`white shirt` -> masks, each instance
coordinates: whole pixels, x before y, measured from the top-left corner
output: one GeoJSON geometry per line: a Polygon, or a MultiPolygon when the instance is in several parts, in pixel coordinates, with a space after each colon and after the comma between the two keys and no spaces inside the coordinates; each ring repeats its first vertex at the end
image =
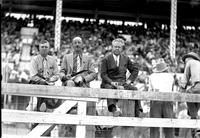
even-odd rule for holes
{"type": "Polygon", "coordinates": [[[150,75],[149,78],[149,85],[150,91],[166,92],[172,92],[172,87],[174,79],[173,76],[175,74],[169,73],[154,73],[150,75]]]}
{"type": "Polygon", "coordinates": [[[119,55],[117,56],[113,54],[113,57],[114,59],[117,63],[117,68],[119,66],[119,62],[120,56],[119,55]]]}
{"type": "Polygon", "coordinates": [[[196,83],[194,82],[199,82],[200,80],[200,62],[196,60],[191,59],[187,61],[185,67],[183,78],[181,80],[181,85],[184,89],[185,87],[189,81],[191,82],[192,86],[196,83]]]}

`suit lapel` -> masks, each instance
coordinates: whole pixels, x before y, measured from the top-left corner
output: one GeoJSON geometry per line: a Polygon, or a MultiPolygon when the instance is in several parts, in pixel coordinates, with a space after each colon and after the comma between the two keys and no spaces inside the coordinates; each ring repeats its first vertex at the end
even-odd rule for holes
{"type": "Polygon", "coordinates": [[[111,54],[110,57],[111,64],[114,64],[117,68],[116,62],[114,58],[113,54],[111,54]]]}
{"type": "Polygon", "coordinates": [[[85,63],[86,65],[88,61],[87,60],[87,56],[83,54],[82,57],[81,70],[85,69],[85,63]]]}
{"type": "Polygon", "coordinates": [[[121,66],[121,65],[124,61],[122,60],[124,60],[122,55],[120,55],[119,62],[119,66],[121,66]]]}
{"type": "Polygon", "coordinates": [[[72,71],[73,69],[73,53],[71,53],[68,58],[68,62],[71,69],[72,71]]]}

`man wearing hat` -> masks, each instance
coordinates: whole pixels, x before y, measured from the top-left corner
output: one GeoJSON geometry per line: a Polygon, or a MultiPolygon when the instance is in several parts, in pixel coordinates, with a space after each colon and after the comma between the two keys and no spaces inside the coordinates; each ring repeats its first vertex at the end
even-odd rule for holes
{"type": "MultiPolygon", "coordinates": [[[[190,52],[182,57],[182,59],[185,64],[184,75],[182,79],[181,80],[180,87],[181,85],[181,91],[185,91],[186,89],[186,92],[194,94],[200,94],[200,59],[199,55],[193,52],[190,52]],[[187,89],[188,84],[191,84],[191,88],[187,89]]],[[[188,108],[188,115],[191,116],[191,119],[197,119],[198,117],[198,111],[200,108],[200,103],[192,103],[188,102],[187,104],[188,108]]],[[[195,133],[196,130],[192,130],[192,137],[194,137],[195,133]]]]}
{"type": "MultiPolygon", "coordinates": [[[[160,60],[160,61],[156,63],[155,67],[153,68],[153,72],[149,77],[149,91],[160,92],[171,92],[174,78],[173,80],[173,75],[170,75],[168,72],[169,69],[167,65],[164,61],[160,60]]],[[[173,103],[171,102],[155,101],[151,101],[150,104],[150,117],[153,118],[173,118],[173,103]]],[[[150,130],[150,138],[158,138],[160,137],[159,128],[157,127],[151,127],[150,130]]],[[[164,132],[165,138],[174,138],[174,132],[173,128],[164,128],[164,132]]]]}

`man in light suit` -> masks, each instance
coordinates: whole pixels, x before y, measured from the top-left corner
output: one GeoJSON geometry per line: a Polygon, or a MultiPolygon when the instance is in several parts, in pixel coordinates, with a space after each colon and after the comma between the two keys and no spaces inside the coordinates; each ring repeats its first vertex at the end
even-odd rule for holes
{"type": "MultiPolygon", "coordinates": [[[[121,89],[132,90],[136,90],[138,89],[131,84],[134,82],[138,75],[139,70],[138,65],[138,64],[131,62],[131,61],[128,56],[122,54],[122,49],[124,45],[124,40],[120,38],[118,38],[112,41],[112,53],[108,55],[103,59],[102,58],[101,71],[101,75],[102,81],[101,88],[112,89],[121,89]],[[127,80],[126,78],[126,73],[128,69],[131,74],[127,80]]],[[[115,116],[120,116],[118,115],[129,117],[139,116],[139,111],[142,111],[141,104],[140,106],[140,101],[130,100],[126,100],[108,99],[107,101],[108,111],[114,114],[112,115],[115,116]],[[117,106],[121,109],[121,113],[120,114],[117,110],[117,106]]]]}
{"type": "Polygon", "coordinates": [[[68,54],[63,57],[63,60],[61,65],[60,76],[61,80],[63,83],[63,85],[72,86],[79,85],[83,83],[86,84],[87,87],[89,87],[89,82],[93,81],[96,77],[97,75],[94,68],[93,63],[92,57],[84,54],[82,52],[83,47],[82,40],[80,37],[75,37],[72,42],[73,46],[73,53],[68,54]],[[76,78],[78,77],[78,79],[72,79],[73,78],[72,75],[80,71],[84,71],[74,78],[76,78]],[[75,81],[77,80],[77,82],[75,81]]]}
{"type": "MultiPolygon", "coordinates": [[[[89,82],[93,81],[97,76],[97,74],[95,71],[93,64],[94,64],[91,56],[90,56],[83,54],[83,43],[81,38],[79,37],[75,37],[72,42],[73,49],[73,53],[68,54],[64,56],[62,61],[60,73],[60,78],[64,86],[79,87],[89,87],[89,82]],[[74,75],[75,73],[75,77],[74,75]]],[[[91,102],[88,102],[87,105],[87,114],[90,115],[95,115],[96,112],[95,107],[95,103],[91,102]]],[[[76,133],[72,132],[72,134],[65,134],[69,132],[65,132],[63,133],[63,127],[59,135],[60,136],[70,136],[74,137],[76,133]]],[[[68,112],[76,110],[77,107],[74,107],[68,112]]],[[[64,131],[69,128],[64,128],[65,129],[64,131]]],[[[72,128],[75,129],[75,127],[72,128]]]]}

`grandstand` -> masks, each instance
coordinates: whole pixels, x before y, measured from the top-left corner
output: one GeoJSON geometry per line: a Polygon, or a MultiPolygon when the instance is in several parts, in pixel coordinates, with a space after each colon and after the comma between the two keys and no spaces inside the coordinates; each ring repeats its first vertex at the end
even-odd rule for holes
{"type": "MultiPolygon", "coordinates": [[[[176,50],[175,61],[170,58],[170,16],[171,0],[81,0],[63,0],[62,8],[60,44],[58,50],[55,46],[56,37],[55,33],[56,19],[56,0],[2,0],[1,11],[1,36],[2,58],[1,63],[3,64],[2,71],[5,70],[2,74],[4,83],[28,83],[30,74],[29,69],[31,57],[38,54],[38,44],[40,40],[46,39],[50,42],[51,48],[51,55],[56,56],[59,65],[64,54],[71,52],[71,41],[74,36],[82,36],[85,47],[84,52],[95,57],[97,71],[98,65],[102,57],[111,51],[111,42],[114,38],[121,37],[126,41],[126,46],[124,49],[124,53],[128,54],[131,59],[136,61],[141,64],[140,73],[137,82],[137,86],[143,91],[147,90],[148,75],[152,73],[155,59],[163,58],[170,66],[171,72],[179,74],[183,73],[184,69],[184,64],[181,59],[184,54],[190,51],[195,51],[200,55],[200,0],[177,0],[177,7],[176,50]],[[16,77],[13,81],[10,77],[11,72],[16,69],[16,77]]],[[[5,109],[11,109],[24,110],[28,103],[29,97],[19,96],[4,96],[4,100],[2,100],[2,107],[5,109]]],[[[3,127],[2,132],[8,136],[21,134],[26,135],[28,132],[28,125],[20,124],[2,124],[3,127]]],[[[108,113],[104,110],[106,105],[104,101],[100,101],[97,108],[99,112],[106,112],[101,114],[108,115],[108,113]]],[[[91,87],[95,88],[99,88],[101,79],[99,76],[96,82],[91,82],[91,87]]],[[[144,101],[143,106],[147,115],[149,111],[149,102],[144,101]]],[[[145,128],[143,131],[148,132],[145,128]]],[[[54,135],[52,131],[52,136],[54,135]]]]}

